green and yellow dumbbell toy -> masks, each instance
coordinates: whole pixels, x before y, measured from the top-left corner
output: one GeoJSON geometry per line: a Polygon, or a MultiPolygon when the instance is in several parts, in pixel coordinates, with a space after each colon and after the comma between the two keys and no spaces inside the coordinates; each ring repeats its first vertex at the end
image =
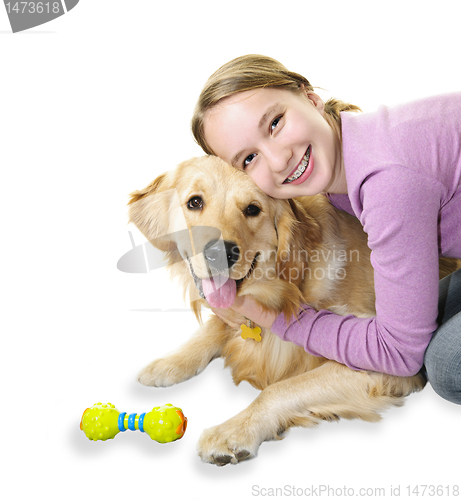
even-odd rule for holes
{"type": "Polygon", "coordinates": [[[187,425],[187,419],[184,415],[181,409],[170,404],[165,405],[153,408],[150,412],[137,415],[136,413],[130,414],[120,412],[110,403],[104,404],[98,403],[84,411],[80,424],[80,428],[91,441],[112,439],[120,432],[124,432],[128,429],[133,430],[139,430],[149,435],[151,439],[161,443],[168,443],[179,439],[184,435],[187,425]]]}

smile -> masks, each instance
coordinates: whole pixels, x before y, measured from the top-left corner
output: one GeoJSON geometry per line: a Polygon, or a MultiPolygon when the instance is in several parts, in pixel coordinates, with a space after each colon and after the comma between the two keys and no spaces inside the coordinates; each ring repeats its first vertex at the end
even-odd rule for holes
{"type": "Polygon", "coordinates": [[[284,184],[290,183],[300,178],[302,174],[306,171],[307,166],[308,166],[311,153],[311,145],[310,145],[307,150],[302,160],[296,169],[290,176],[285,179],[284,184]]]}

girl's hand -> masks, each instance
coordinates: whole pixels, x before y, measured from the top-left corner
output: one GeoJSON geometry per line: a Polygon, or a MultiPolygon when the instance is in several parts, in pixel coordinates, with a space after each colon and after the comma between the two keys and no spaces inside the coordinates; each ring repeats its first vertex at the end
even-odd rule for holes
{"type": "Polygon", "coordinates": [[[231,327],[235,329],[239,328],[241,324],[246,324],[247,320],[242,314],[238,313],[231,308],[224,309],[220,308],[211,308],[212,312],[217,316],[225,323],[231,327]]]}
{"type": "Polygon", "coordinates": [[[258,303],[254,299],[249,296],[245,296],[241,297],[237,297],[231,308],[227,309],[212,309],[217,316],[230,326],[236,328],[246,323],[246,318],[254,322],[256,326],[258,326],[270,329],[278,315],[279,314],[273,311],[267,312],[262,310],[258,303]]]}

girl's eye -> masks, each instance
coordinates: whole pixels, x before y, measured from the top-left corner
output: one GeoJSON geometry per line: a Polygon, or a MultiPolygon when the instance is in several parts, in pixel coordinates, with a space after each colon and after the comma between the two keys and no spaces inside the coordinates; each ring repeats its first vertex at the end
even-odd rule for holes
{"type": "Polygon", "coordinates": [[[256,155],[257,154],[250,154],[244,159],[243,164],[243,169],[244,169],[249,165],[256,155]]]}
{"type": "Polygon", "coordinates": [[[275,128],[276,128],[282,117],[283,116],[280,116],[278,117],[272,121],[270,126],[271,132],[273,132],[275,128]]]}

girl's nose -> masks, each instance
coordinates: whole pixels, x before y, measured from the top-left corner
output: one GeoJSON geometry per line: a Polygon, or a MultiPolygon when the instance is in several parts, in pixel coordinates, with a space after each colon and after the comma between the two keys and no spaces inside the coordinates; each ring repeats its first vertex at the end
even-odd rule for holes
{"type": "Polygon", "coordinates": [[[280,173],[286,170],[289,164],[289,161],[292,155],[290,149],[272,147],[267,149],[266,156],[267,162],[270,169],[273,173],[280,173]]]}

